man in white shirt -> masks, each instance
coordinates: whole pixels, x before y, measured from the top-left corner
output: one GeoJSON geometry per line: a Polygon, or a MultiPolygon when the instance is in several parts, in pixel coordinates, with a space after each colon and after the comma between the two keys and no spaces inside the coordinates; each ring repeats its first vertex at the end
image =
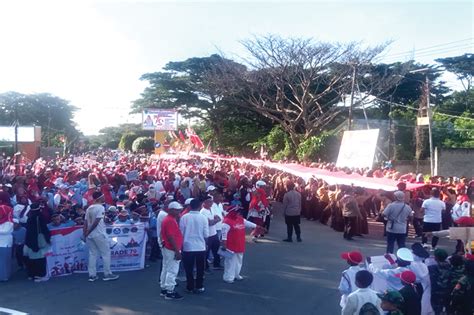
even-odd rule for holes
{"type": "Polygon", "coordinates": [[[110,267],[111,261],[111,255],[109,243],[106,233],[104,218],[105,208],[101,205],[104,201],[104,195],[100,192],[94,192],[92,196],[94,200],[93,204],[86,210],[84,225],[83,230],[85,239],[86,239],[89,251],[89,259],[88,263],[89,281],[92,282],[98,280],[96,266],[98,256],[102,257],[104,267],[104,281],[108,281],[117,280],[120,276],[112,274],[110,267]]]}
{"type": "Polygon", "coordinates": [[[188,292],[203,293],[205,290],[203,285],[204,273],[204,269],[206,257],[206,240],[209,236],[209,226],[208,219],[200,213],[201,203],[198,199],[193,199],[190,203],[191,210],[180,218],[180,229],[183,235],[183,250],[182,254],[183,262],[186,274],[188,292]],[[195,267],[196,269],[196,279],[194,279],[193,273],[195,267]]]}
{"type": "MultiPolygon", "coordinates": [[[[424,245],[428,242],[428,238],[426,232],[440,231],[441,227],[442,219],[442,212],[446,210],[446,204],[440,200],[440,192],[438,188],[433,188],[431,192],[432,197],[424,201],[422,205],[422,208],[424,212],[423,232],[422,243],[424,245]]],[[[432,248],[435,249],[437,245],[439,238],[436,236],[432,236],[432,248]]]]}
{"type": "Polygon", "coordinates": [[[220,257],[218,254],[218,250],[220,245],[220,241],[217,232],[217,226],[219,222],[222,230],[222,220],[219,215],[215,214],[212,208],[213,202],[213,197],[208,197],[203,201],[202,208],[200,211],[200,213],[205,216],[208,221],[209,227],[209,235],[207,240],[206,263],[206,271],[210,270],[207,260],[211,251],[213,255],[213,265],[215,270],[220,270],[224,269],[220,266],[220,257]]]}
{"type": "Polygon", "coordinates": [[[369,271],[365,270],[361,270],[356,273],[356,285],[359,289],[350,294],[347,298],[347,302],[342,310],[342,315],[359,315],[362,309],[363,310],[368,313],[368,311],[377,311],[381,314],[384,314],[381,308],[381,301],[376,292],[369,288],[372,283],[373,279],[372,275],[369,271]]]}

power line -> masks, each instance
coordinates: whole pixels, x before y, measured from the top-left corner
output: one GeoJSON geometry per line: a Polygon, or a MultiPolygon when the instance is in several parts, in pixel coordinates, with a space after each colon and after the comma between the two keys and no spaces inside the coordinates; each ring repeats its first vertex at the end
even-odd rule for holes
{"type": "Polygon", "coordinates": [[[470,40],[474,39],[473,37],[472,37],[465,39],[451,42],[447,43],[439,44],[423,48],[417,49],[412,50],[398,53],[390,54],[389,54],[384,57],[388,57],[400,55],[408,55],[413,54],[413,52],[414,50],[416,54],[417,51],[422,51],[427,50],[438,47],[447,46],[458,43],[468,41],[472,41],[470,40]]]}

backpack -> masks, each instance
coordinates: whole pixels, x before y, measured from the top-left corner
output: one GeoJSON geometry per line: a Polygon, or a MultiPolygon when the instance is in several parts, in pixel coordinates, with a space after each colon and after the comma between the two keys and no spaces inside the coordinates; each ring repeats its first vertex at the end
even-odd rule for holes
{"type": "Polygon", "coordinates": [[[377,307],[373,304],[369,302],[366,302],[361,308],[359,312],[359,315],[380,315],[380,313],[377,307]]]}

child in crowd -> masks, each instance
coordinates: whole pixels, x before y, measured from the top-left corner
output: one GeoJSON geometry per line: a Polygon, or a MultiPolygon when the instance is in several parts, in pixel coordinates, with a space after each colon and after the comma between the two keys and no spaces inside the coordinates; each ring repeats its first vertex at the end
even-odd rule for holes
{"type": "Polygon", "coordinates": [[[431,285],[431,303],[434,311],[436,315],[440,314],[444,311],[448,304],[448,300],[450,292],[450,264],[446,261],[448,257],[448,253],[443,249],[435,249],[434,254],[436,264],[428,267],[430,275],[431,285]]]}
{"type": "Polygon", "coordinates": [[[382,310],[386,312],[385,314],[388,315],[404,315],[404,313],[402,313],[401,308],[404,302],[404,300],[400,292],[396,291],[388,291],[382,294],[378,294],[378,297],[382,300],[381,305],[382,310]]]}
{"type": "Polygon", "coordinates": [[[373,275],[369,271],[365,270],[359,270],[355,275],[355,283],[358,289],[348,295],[345,305],[342,310],[342,315],[378,314],[382,314],[381,303],[380,299],[378,298],[377,293],[369,288],[373,281],[373,275]]]}
{"type": "Polygon", "coordinates": [[[397,278],[399,278],[403,286],[399,291],[402,296],[404,300],[401,310],[404,315],[421,315],[421,302],[423,294],[423,286],[419,283],[416,282],[416,274],[409,270],[408,270],[396,275],[397,278]]]}
{"type": "Polygon", "coordinates": [[[341,254],[341,258],[347,261],[349,268],[343,271],[339,286],[339,290],[342,296],[341,297],[340,305],[343,309],[346,304],[347,298],[352,292],[354,292],[357,288],[355,281],[356,275],[358,271],[365,270],[359,265],[363,262],[363,257],[361,253],[357,251],[350,252],[346,252],[341,254]]]}

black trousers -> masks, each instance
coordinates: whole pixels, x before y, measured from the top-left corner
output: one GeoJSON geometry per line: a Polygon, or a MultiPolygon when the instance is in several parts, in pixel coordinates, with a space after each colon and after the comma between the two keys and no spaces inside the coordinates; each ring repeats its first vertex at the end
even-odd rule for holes
{"type": "Polygon", "coordinates": [[[152,261],[156,261],[157,259],[161,259],[162,256],[160,248],[158,242],[158,238],[156,237],[151,237],[150,240],[151,244],[149,245],[151,246],[149,260],[152,261]]]}
{"type": "Polygon", "coordinates": [[[203,287],[204,275],[204,269],[206,257],[206,251],[187,252],[183,251],[182,255],[184,268],[185,270],[187,282],[187,289],[190,290],[199,289],[203,287]],[[196,266],[196,279],[194,279],[193,271],[196,266]]]}
{"type": "Polygon", "coordinates": [[[415,232],[417,236],[422,236],[423,228],[423,218],[413,218],[413,225],[415,232]]]}
{"type": "Polygon", "coordinates": [[[357,221],[357,217],[343,217],[344,221],[344,232],[343,237],[346,239],[351,239],[355,234],[356,225],[357,221]]]}
{"type": "Polygon", "coordinates": [[[386,252],[389,253],[393,253],[394,251],[394,247],[396,241],[397,243],[398,248],[402,248],[406,247],[406,234],[404,233],[395,233],[387,232],[387,247],[386,252]]]}
{"type": "Polygon", "coordinates": [[[17,262],[18,267],[23,268],[25,265],[25,258],[23,255],[23,249],[24,245],[23,244],[19,245],[20,244],[15,244],[13,247],[15,255],[17,262]]]}
{"type": "Polygon", "coordinates": [[[220,267],[220,255],[218,255],[218,251],[220,246],[220,242],[217,234],[213,236],[212,236],[207,239],[206,262],[206,269],[210,268],[209,267],[207,260],[209,258],[209,254],[212,250],[213,258],[214,256],[213,262],[213,266],[216,267],[220,267]]]}
{"type": "Polygon", "coordinates": [[[293,233],[293,229],[294,229],[297,239],[301,239],[300,219],[300,215],[293,216],[289,216],[285,215],[285,222],[287,226],[287,235],[288,239],[292,239],[293,233]]]}
{"type": "MultiPolygon", "coordinates": [[[[424,222],[423,225],[423,232],[427,232],[440,231],[441,229],[441,223],[436,223],[424,222]]],[[[432,239],[432,246],[434,249],[437,245],[439,239],[437,236],[433,236],[432,239]]],[[[426,235],[424,234],[423,233],[422,242],[423,244],[427,243],[428,239],[426,235]]]]}
{"type": "Polygon", "coordinates": [[[36,259],[30,259],[25,257],[28,277],[44,277],[47,275],[46,266],[46,258],[36,259]]]}

